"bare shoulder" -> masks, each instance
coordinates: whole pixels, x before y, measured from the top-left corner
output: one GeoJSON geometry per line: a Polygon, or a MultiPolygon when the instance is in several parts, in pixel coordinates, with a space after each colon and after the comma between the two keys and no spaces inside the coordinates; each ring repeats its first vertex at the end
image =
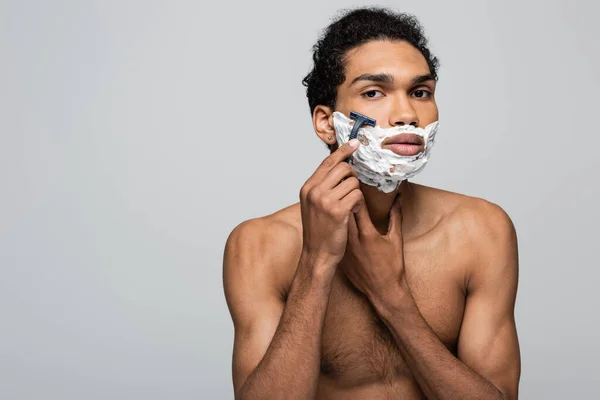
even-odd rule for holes
{"type": "Polygon", "coordinates": [[[473,246],[474,250],[478,251],[480,257],[488,258],[497,256],[497,250],[504,251],[508,247],[516,246],[516,231],[513,223],[509,215],[499,205],[483,199],[473,197],[463,196],[460,206],[455,211],[453,218],[454,223],[466,234],[466,237],[473,246]]]}
{"type": "Polygon", "coordinates": [[[432,191],[431,196],[437,199],[436,203],[442,205],[443,228],[451,239],[453,247],[459,251],[466,268],[467,286],[473,289],[475,284],[488,280],[492,277],[502,277],[515,282],[518,274],[518,263],[517,234],[513,223],[509,215],[498,205],[483,199],[431,188],[425,190],[432,191]]]}
{"type": "Polygon", "coordinates": [[[294,204],[267,216],[251,219],[243,222],[234,228],[227,241],[226,248],[226,253],[235,254],[242,252],[244,256],[249,256],[254,255],[265,260],[281,261],[296,252],[299,244],[301,244],[301,222],[299,204],[294,204]]]}
{"type": "Polygon", "coordinates": [[[504,239],[515,235],[515,229],[512,221],[508,214],[498,205],[484,199],[434,188],[419,185],[419,190],[424,193],[428,203],[433,204],[445,228],[464,237],[471,243],[496,242],[500,239],[504,239]]]}
{"type": "Polygon", "coordinates": [[[301,240],[302,232],[299,203],[269,215],[244,221],[234,228],[227,240],[224,255],[224,284],[227,293],[227,285],[239,279],[245,282],[260,281],[270,289],[283,293],[287,290],[287,282],[291,281],[301,250],[301,240]]]}
{"type": "Polygon", "coordinates": [[[504,261],[506,265],[517,256],[517,239],[514,225],[508,214],[498,205],[484,199],[424,186],[418,187],[434,206],[432,206],[440,216],[439,226],[449,237],[453,247],[460,250],[464,257],[465,262],[469,262],[474,268],[479,269],[484,265],[490,266],[504,261]]]}

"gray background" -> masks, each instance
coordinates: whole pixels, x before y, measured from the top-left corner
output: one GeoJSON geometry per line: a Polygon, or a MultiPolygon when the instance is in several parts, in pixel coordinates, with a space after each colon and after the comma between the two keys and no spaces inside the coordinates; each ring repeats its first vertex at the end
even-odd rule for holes
{"type": "MultiPolygon", "coordinates": [[[[222,292],[221,255],[227,235],[240,221],[270,213],[296,201],[299,188],[327,152],[313,133],[301,79],[310,68],[310,47],[337,9],[354,5],[344,1],[157,2],[145,1],[84,2],[2,1],[0,5],[0,355],[0,399],[231,399],[230,361],[233,331],[222,292]]],[[[600,327],[598,317],[598,149],[598,26],[592,1],[407,1],[384,4],[418,15],[442,64],[437,95],[442,125],[431,162],[416,182],[492,200],[512,215],[519,236],[521,271],[516,313],[522,353],[521,399],[599,398],[598,367],[600,327]]]]}

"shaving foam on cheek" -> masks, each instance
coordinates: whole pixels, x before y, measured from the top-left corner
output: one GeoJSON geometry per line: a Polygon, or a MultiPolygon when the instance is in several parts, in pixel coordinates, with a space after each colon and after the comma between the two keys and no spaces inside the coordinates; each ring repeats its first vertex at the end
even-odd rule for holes
{"type": "MultiPolygon", "coordinates": [[[[436,121],[423,128],[417,128],[411,125],[388,128],[374,127],[367,126],[359,128],[357,138],[361,142],[361,146],[354,152],[349,161],[356,171],[360,181],[368,185],[377,187],[381,191],[389,193],[396,189],[402,181],[411,178],[420,172],[425,166],[428,160],[440,122],[436,121]],[[425,144],[423,152],[413,156],[401,156],[388,149],[383,149],[381,145],[384,140],[402,133],[408,133],[415,134],[423,138],[425,144]]],[[[334,126],[338,145],[340,146],[348,141],[355,121],[338,112],[334,112],[334,126]]]]}

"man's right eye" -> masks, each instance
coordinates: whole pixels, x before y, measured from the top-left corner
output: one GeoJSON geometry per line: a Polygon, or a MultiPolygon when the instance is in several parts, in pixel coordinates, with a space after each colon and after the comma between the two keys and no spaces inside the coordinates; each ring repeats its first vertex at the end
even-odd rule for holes
{"type": "Polygon", "coordinates": [[[377,90],[370,90],[366,92],[361,95],[370,98],[378,98],[384,95],[383,94],[381,91],[377,90]],[[379,95],[379,96],[377,95],[378,93],[379,95]]]}

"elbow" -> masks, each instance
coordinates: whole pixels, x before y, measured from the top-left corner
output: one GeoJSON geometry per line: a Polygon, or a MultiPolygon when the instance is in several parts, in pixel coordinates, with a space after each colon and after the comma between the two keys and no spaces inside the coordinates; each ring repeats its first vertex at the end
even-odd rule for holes
{"type": "Polygon", "coordinates": [[[250,400],[253,396],[249,396],[247,392],[248,392],[246,383],[245,383],[236,391],[234,391],[234,400],[250,400]]]}
{"type": "Polygon", "coordinates": [[[246,386],[247,380],[242,385],[237,388],[236,389],[234,385],[234,400],[247,400],[248,396],[246,395],[247,389],[246,391],[247,384],[246,386]]]}
{"type": "Polygon", "coordinates": [[[242,388],[239,391],[235,392],[234,393],[234,400],[247,400],[247,396],[244,395],[242,388]]]}

